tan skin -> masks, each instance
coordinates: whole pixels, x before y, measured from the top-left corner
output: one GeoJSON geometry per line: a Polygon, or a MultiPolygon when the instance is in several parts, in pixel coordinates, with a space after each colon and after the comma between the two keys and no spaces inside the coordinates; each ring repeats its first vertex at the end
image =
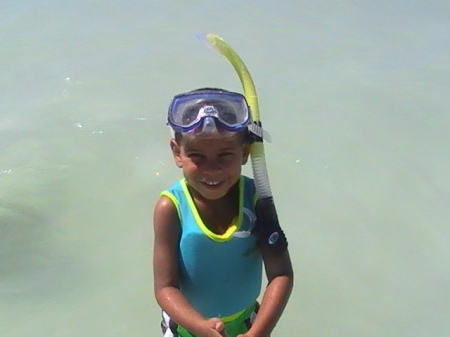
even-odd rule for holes
{"type": "MultiPolygon", "coordinates": [[[[179,144],[173,138],[170,143],[176,165],[181,168],[200,215],[210,230],[218,234],[224,234],[238,212],[238,191],[237,186],[242,167],[247,161],[249,154],[249,146],[236,136],[217,136],[207,137],[185,137],[179,144]]],[[[159,305],[175,322],[199,337],[232,337],[226,335],[223,322],[218,318],[205,318],[195,310],[179,290],[180,281],[179,276],[178,245],[181,232],[181,228],[176,208],[170,200],[163,196],[157,202],[154,213],[154,292],[159,305]]],[[[281,256],[276,256],[265,249],[261,248],[268,284],[263,296],[260,309],[252,326],[248,332],[236,337],[268,337],[278,321],[286,305],[293,286],[293,271],[288,252],[281,256]]]]}

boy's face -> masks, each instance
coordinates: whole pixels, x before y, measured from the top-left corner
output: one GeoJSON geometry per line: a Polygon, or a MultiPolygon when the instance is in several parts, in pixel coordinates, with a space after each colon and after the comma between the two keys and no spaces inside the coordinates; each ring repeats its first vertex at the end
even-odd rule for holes
{"type": "Polygon", "coordinates": [[[235,185],[239,179],[241,174],[241,166],[247,162],[249,151],[249,145],[242,142],[242,139],[237,135],[225,137],[223,136],[199,137],[184,137],[182,141],[178,144],[173,138],[170,142],[176,165],[182,169],[187,182],[199,195],[208,200],[216,200],[225,196],[231,187],[235,185]]]}

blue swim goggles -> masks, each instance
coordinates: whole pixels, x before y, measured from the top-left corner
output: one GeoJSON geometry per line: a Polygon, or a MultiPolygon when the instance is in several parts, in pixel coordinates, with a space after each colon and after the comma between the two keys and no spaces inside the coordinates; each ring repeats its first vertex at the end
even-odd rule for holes
{"type": "Polygon", "coordinates": [[[217,127],[221,127],[223,130],[234,132],[242,130],[252,122],[250,110],[248,105],[244,96],[238,93],[216,90],[200,90],[198,91],[190,92],[177,95],[173,98],[168,111],[168,123],[174,131],[184,133],[197,132],[201,133],[206,132],[217,132],[217,127]]]}

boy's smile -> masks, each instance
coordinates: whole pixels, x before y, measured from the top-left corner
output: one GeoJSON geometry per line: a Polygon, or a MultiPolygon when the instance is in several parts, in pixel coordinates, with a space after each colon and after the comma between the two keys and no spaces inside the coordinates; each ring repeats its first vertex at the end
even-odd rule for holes
{"type": "Polygon", "coordinates": [[[216,181],[218,182],[214,181],[215,182],[211,181],[203,180],[204,181],[200,181],[205,185],[206,185],[207,188],[214,189],[219,188],[223,182],[224,181],[216,181]]]}

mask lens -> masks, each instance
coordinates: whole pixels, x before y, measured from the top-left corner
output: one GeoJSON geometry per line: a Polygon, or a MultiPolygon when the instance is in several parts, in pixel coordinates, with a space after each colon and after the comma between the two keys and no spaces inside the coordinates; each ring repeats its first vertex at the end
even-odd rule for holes
{"type": "Polygon", "coordinates": [[[192,101],[181,99],[180,100],[176,100],[172,103],[171,110],[169,110],[169,122],[173,122],[174,125],[181,127],[189,127],[195,124],[200,121],[201,117],[199,115],[201,108],[199,102],[192,101]]]}
{"type": "Polygon", "coordinates": [[[220,122],[228,126],[234,126],[239,125],[246,122],[247,116],[243,111],[242,107],[234,102],[217,102],[214,106],[218,112],[218,118],[220,122]],[[237,110],[241,113],[236,113],[237,110]]]}

